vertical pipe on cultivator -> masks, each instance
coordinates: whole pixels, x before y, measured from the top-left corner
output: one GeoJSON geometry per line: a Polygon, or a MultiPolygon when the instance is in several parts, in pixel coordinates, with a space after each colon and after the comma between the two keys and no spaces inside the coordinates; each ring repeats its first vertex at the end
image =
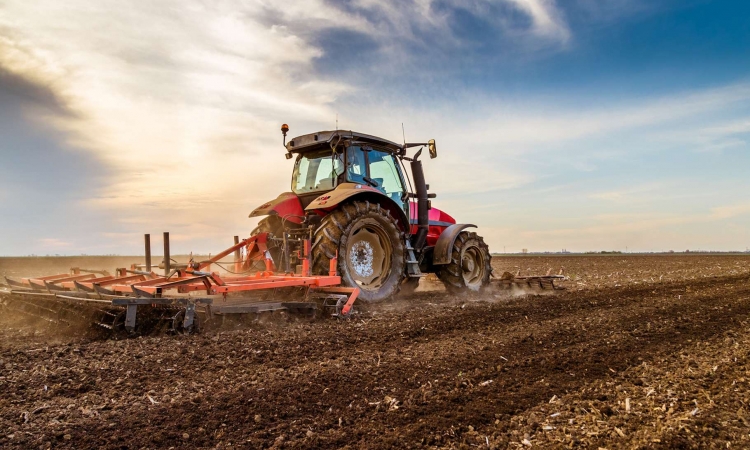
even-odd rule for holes
{"type": "Polygon", "coordinates": [[[145,234],[144,236],[145,252],[145,269],[147,272],[151,272],[151,249],[150,234],[145,234]]]}
{"type": "Polygon", "coordinates": [[[234,236],[234,246],[237,247],[234,253],[234,271],[235,273],[239,273],[242,271],[241,266],[241,251],[239,245],[239,236],[234,236]]]}
{"type": "Polygon", "coordinates": [[[164,254],[164,275],[169,276],[171,265],[169,236],[169,232],[163,232],[164,254]]]}

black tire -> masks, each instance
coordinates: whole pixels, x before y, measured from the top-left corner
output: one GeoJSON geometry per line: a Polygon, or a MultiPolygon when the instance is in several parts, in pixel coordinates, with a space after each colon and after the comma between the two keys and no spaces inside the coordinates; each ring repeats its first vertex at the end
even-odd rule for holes
{"type": "Polygon", "coordinates": [[[473,232],[464,231],[459,234],[453,246],[451,256],[451,263],[443,266],[437,273],[438,278],[442,281],[449,292],[456,294],[472,291],[477,292],[489,284],[491,272],[491,256],[489,250],[482,237],[473,232]]]}
{"type": "Polygon", "coordinates": [[[328,274],[330,261],[338,253],[337,270],[342,279],[342,285],[360,288],[359,299],[368,302],[376,302],[393,297],[398,291],[405,274],[405,260],[404,237],[395,220],[386,209],[381,208],[379,204],[372,204],[367,201],[354,201],[340,206],[323,218],[321,224],[315,232],[312,247],[313,273],[321,275],[328,274]]]}
{"type": "MultiPolygon", "coordinates": [[[[283,228],[281,219],[277,216],[272,215],[261,220],[251,233],[251,237],[264,232],[270,233],[279,238],[283,237],[284,228],[283,228]]],[[[275,266],[276,271],[280,271],[284,269],[280,267],[282,260],[283,246],[273,241],[268,241],[268,249],[275,266]]],[[[261,260],[254,263],[250,270],[254,272],[257,271],[265,271],[265,262],[261,260]]]]}

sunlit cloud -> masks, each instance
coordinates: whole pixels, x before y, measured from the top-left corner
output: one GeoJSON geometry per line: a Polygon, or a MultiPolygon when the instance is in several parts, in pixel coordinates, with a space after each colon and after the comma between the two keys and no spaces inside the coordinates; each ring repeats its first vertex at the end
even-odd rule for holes
{"type": "Polygon", "coordinates": [[[554,0],[510,0],[516,7],[525,12],[532,18],[532,32],[538,35],[555,39],[565,42],[570,38],[570,30],[562,17],[561,13],[557,8],[554,0]]]}
{"type": "Polygon", "coordinates": [[[242,206],[240,201],[221,200],[251,195],[253,188],[281,175],[281,166],[265,155],[270,148],[281,154],[277,128],[282,119],[297,123],[314,122],[317,117],[333,115],[327,108],[334,97],[347,90],[347,86],[319,79],[311,73],[311,63],[321,52],[283,27],[265,26],[254,19],[263,9],[262,3],[248,6],[169,3],[133,8],[117,2],[48,4],[31,6],[26,2],[6,2],[1,27],[9,31],[0,43],[0,61],[5,68],[53,91],[75,115],[35,115],[35,119],[65,132],[70,145],[88,151],[113,169],[107,188],[89,201],[95,207],[115,209],[131,215],[191,222],[198,215],[221,217],[242,206]]]}

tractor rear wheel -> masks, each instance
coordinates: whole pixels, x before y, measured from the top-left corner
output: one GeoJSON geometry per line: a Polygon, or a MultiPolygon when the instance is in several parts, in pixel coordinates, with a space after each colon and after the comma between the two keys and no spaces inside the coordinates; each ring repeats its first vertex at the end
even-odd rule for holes
{"type": "Polygon", "coordinates": [[[376,302],[395,296],[405,275],[405,262],[404,237],[395,220],[386,209],[381,208],[379,204],[363,201],[355,201],[343,205],[323,218],[321,224],[315,232],[312,248],[313,266],[313,273],[321,275],[329,274],[330,260],[338,255],[337,270],[342,279],[343,285],[360,288],[359,298],[368,302],[376,302]]]}
{"type": "Polygon", "coordinates": [[[453,246],[451,256],[451,262],[440,269],[437,274],[439,279],[443,282],[448,291],[454,293],[464,293],[468,291],[478,291],[488,285],[492,270],[491,265],[491,256],[489,250],[482,237],[473,232],[464,231],[459,234],[453,246]]]}

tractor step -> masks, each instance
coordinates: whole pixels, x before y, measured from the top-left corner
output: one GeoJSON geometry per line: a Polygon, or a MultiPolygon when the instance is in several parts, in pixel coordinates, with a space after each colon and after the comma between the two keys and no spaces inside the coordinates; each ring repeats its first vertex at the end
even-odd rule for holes
{"type": "Polygon", "coordinates": [[[407,266],[407,274],[409,278],[420,277],[424,275],[421,271],[418,260],[417,260],[414,249],[411,244],[411,243],[408,239],[405,241],[405,245],[407,253],[407,258],[406,262],[407,266]]]}

